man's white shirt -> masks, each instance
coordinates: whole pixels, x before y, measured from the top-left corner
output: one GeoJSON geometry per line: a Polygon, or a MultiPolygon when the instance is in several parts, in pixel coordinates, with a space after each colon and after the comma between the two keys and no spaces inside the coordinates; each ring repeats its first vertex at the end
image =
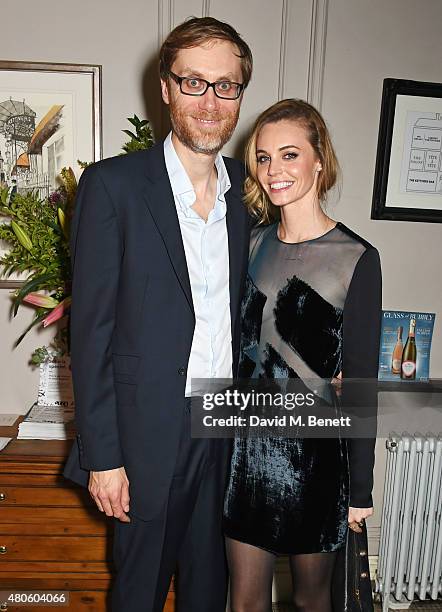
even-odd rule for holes
{"type": "Polygon", "coordinates": [[[166,166],[175,202],[186,257],[196,321],[187,373],[185,396],[198,395],[204,390],[200,385],[191,384],[191,379],[214,378],[232,378],[232,354],[229,279],[229,259],[225,193],[230,189],[231,185],[223,159],[220,153],[216,156],[215,165],[217,172],[217,188],[215,202],[206,222],[191,208],[197,199],[193,186],[174,148],[170,132],[164,143],[164,153],[166,166]]]}

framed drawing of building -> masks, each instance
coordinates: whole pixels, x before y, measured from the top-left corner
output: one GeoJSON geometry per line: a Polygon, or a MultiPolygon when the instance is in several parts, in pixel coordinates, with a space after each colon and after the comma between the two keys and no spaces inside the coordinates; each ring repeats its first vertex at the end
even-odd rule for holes
{"type": "MultiPolygon", "coordinates": [[[[57,178],[62,167],[71,167],[78,178],[81,171],[77,161],[92,162],[100,159],[102,153],[101,130],[101,66],[90,65],[5,61],[0,61],[0,185],[10,187],[9,197],[32,190],[38,193],[41,199],[47,198],[58,186],[57,178]]],[[[5,251],[5,245],[0,243],[0,257],[5,251]]]]}

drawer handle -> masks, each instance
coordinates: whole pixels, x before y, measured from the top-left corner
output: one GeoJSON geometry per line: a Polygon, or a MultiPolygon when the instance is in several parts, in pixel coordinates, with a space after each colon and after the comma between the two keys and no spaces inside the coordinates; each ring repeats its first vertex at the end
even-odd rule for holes
{"type": "Polygon", "coordinates": [[[0,492],[0,501],[5,501],[6,499],[6,494],[2,492],[0,492]]]}
{"type": "Polygon", "coordinates": [[[7,547],[3,545],[1,545],[0,548],[0,554],[6,554],[7,552],[7,547]]]}

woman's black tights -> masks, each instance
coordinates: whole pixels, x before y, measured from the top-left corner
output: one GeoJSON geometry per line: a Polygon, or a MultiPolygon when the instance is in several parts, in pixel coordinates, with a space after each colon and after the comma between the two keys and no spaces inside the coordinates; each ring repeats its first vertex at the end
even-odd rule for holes
{"type": "MultiPolygon", "coordinates": [[[[272,612],[272,582],[276,555],[262,549],[228,538],[226,543],[230,574],[230,600],[231,612],[272,612]]],[[[332,612],[331,601],[331,582],[336,553],[326,553],[300,554],[290,556],[290,563],[293,587],[293,600],[296,612],[332,612]]]]}

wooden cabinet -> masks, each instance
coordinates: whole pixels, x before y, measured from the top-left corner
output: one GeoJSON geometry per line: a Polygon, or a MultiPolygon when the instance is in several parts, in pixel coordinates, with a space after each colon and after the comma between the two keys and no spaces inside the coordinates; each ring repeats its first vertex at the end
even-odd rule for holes
{"type": "MultiPolygon", "coordinates": [[[[62,475],[63,466],[72,441],[62,441],[14,440],[0,453],[0,590],[23,591],[68,591],[70,604],[58,609],[75,612],[110,612],[110,589],[112,582],[112,521],[98,511],[87,491],[64,479],[62,475]]],[[[0,436],[14,437],[16,428],[0,427],[0,436]]],[[[174,612],[174,595],[171,590],[164,612],[174,612]]],[[[29,611],[29,606],[0,606],[0,610],[29,611]]],[[[37,606],[36,610],[53,612],[54,606],[37,606]]]]}

